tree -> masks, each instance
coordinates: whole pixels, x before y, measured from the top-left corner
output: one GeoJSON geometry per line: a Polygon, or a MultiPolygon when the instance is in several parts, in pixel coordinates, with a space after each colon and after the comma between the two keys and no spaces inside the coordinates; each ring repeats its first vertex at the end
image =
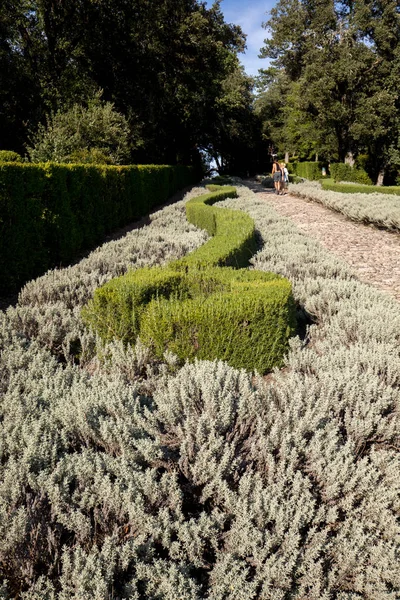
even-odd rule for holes
{"type": "Polygon", "coordinates": [[[392,147],[397,136],[399,107],[394,81],[391,74],[392,64],[398,59],[399,37],[399,9],[394,2],[365,2],[322,0],[317,3],[313,0],[280,0],[271,13],[271,18],[265,25],[272,35],[262,50],[262,55],[273,59],[273,66],[283,73],[288,81],[284,98],[286,118],[283,122],[284,137],[293,138],[290,123],[298,122],[302,133],[314,146],[315,150],[330,159],[344,160],[362,152],[392,147]],[[385,38],[382,22],[391,20],[389,44],[385,38]]]}
{"type": "Polygon", "coordinates": [[[86,107],[76,104],[69,110],[65,112],[59,111],[48,118],[46,126],[40,125],[38,130],[32,137],[32,146],[28,148],[29,159],[33,162],[42,162],[51,161],[60,163],[81,162],[120,164],[128,161],[130,154],[130,131],[128,123],[124,116],[117,112],[111,103],[102,103],[98,94],[86,107]]]}
{"type": "MultiPolygon", "coordinates": [[[[26,81],[35,81],[34,92],[33,102],[36,112],[20,110],[31,129],[46,122],[46,115],[68,110],[75,104],[86,103],[97,89],[103,89],[103,99],[111,103],[130,121],[133,153],[131,160],[143,162],[189,162],[195,153],[194,149],[209,132],[208,118],[222,92],[223,81],[236,69],[237,53],[244,49],[245,37],[239,27],[225,23],[218,0],[209,8],[197,0],[162,0],[155,2],[143,0],[24,0],[6,0],[7,50],[12,60],[21,63],[26,81]]],[[[16,125],[12,122],[10,109],[5,117],[11,132],[16,125]]],[[[16,92],[14,96],[23,107],[16,92]]]]}
{"type": "Polygon", "coordinates": [[[262,128],[260,119],[254,110],[253,79],[247,75],[237,61],[236,66],[221,83],[220,92],[213,106],[210,107],[207,123],[202,136],[202,147],[215,162],[219,173],[225,173],[245,175],[262,170],[267,158],[267,149],[262,137],[262,128]]]}
{"type": "Polygon", "coordinates": [[[26,127],[27,121],[36,121],[40,112],[40,86],[29,65],[29,55],[33,44],[18,14],[17,8],[8,0],[4,0],[0,13],[0,145],[0,149],[23,151],[23,145],[26,138],[26,127]],[[24,47],[17,42],[24,34],[26,42],[24,47]]]}

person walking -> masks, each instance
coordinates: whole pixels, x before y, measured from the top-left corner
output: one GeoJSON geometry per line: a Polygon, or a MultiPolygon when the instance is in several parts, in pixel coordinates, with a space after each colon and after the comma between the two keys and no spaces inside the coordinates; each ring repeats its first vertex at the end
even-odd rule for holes
{"type": "Polygon", "coordinates": [[[279,195],[281,191],[282,176],[282,172],[281,167],[278,161],[275,159],[272,166],[272,175],[274,183],[275,191],[275,193],[279,195]]]}
{"type": "Polygon", "coordinates": [[[283,193],[286,194],[288,189],[289,177],[289,173],[285,163],[284,162],[281,164],[282,180],[283,193]]]}

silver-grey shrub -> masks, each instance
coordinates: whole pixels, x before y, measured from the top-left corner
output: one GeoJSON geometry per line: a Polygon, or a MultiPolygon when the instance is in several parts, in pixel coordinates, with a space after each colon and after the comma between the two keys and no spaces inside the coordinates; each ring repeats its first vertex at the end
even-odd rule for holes
{"type": "MultiPolygon", "coordinates": [[[[58,361],[40,331],[28,338],[18,325],[18,309],[0,315],[0,470],[0,599],[57,600],[146,600],[398,600],[400,592],[399,372],[400,313],[398,302],[357,281],[350,270],[245,188],[240,188],[240,198],[222,203],[248,211],[256,222],[264,245],[253,261],[254,268],[278,272],[292,280],[296,298],[316,320],[305,339],[294,338],[284,369],[263,378],[232,369],[222,362],[196,362],[178,370],[171,354],[157,364],[140,344],[130,349],[116,343],[104,347],[102,353],[80,365],[58,361]]],[[[30,285],[21,297],[26,308],[38,305],[41,286],[30,285]]],[[[65,307],[62,284],[45,293],[65,307]]],[[[68,296],[75,288],[71,278],[68,296]]]]}
{"type": "Polygon", "coordinates": [[[183,200],[154,213],[150,217],[150,224],[134,230],[121,239],[104,244],[78,263],[67,268],[51,270],[43,276],[26,284],[20,293],[17,308],[8,310],[8,316],[16,330],[29,338],[38,339],[55,354],[68,361],[79,357],[81,363],[93,355],[94,336],[84,326],[80,317],[80,309],[91,297],[94,290],[114,277],[124,274],[129,269],[158,265],[179,258],[202,244],[207,238],[205,232],[197,230],[186,219],[184,205],[187,200],[204,192],[203,188],[194,188],[183,200]]]}
{"type": "Polygon", "coordinates": [[[307,181],[303,183],[293,184],[290,187],[290,193],[322,204],[327,207],[343,214],[350,219],[359,222],[373,224],[380,227],[395,231],[400,231],[400,198],[394,195],[378,193],[369,194],[357,193],[346,193],[323,190],[320,183],[307,181]]]}

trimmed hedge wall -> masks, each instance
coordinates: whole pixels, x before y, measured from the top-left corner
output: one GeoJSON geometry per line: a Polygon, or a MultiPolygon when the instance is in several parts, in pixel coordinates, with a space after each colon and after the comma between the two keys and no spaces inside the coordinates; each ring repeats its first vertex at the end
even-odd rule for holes
{"type": "Polygon", "coordinates": [[[51,163],[38,165],[28,164],[6,163],[0,165],[0,292],[6,293],[17,289],[21,284],[54,266],[71,261],[79,252],[92,246],[108,232],[145,215],[154,207],[162,203],[176,191],[195,182],[198,177],[194,169],[189,167],[148,165],[127,166],[62,165],[51,163]]]}
{"type": "Polygon", "coordinates": [[[167,349],[182,359],[221,359],[236,367],[265,372],[281,364],[288,347],[288,339],[295,330],[295,308],[290,283],[279,275],[233,268],[224,265],[246,266],[256,247],[254,221],[244,212],[213,207],[209,205],[228,197],[236,197],[236,188],[227,187],[193,199],[186,204],[187,219],[215,236],[193,253],[172,263],[166,268],[140,269],[114,279],[96,290],[93,298],[82,311],[82,318],[106,341],[116,338],[133,344],[138,336],[161,358],[167,349]]]}
{"type": "Polygon", "coordinates": [[[333,191],[343,193],[361,193],[366,194],[377,193],[395,195],[400,195],[400,186],[391,186],[383,187],[385,186],[363,185],[359,185],[352,183],[345,184],[339,183],[335,183],[331,181],[323,181],[322,179],[321,184],[323,189],[329,191],[333,191]]]}
{"type": "Polygon", "coordinates": [[[302,162],[296,163],[295,174],[300,177],[310,180],[317,180],[321,179],[322,175],[322,167],[325,165],[321,162],[317,162],[313,161],[314,162],[302,162]]]}
{"type": "Polygon", "coordinates": [[[334,163],[330,165],[330,172],[331,176],[335,182],[343,181],[347,182],[351,182],[368,185],[372,185],[373,182],[364,169],[360,168],[361,167],[354,168],[347,164],[343,163],[334,163]]]}
{"type": "Polygon", "coordinates": [[[5,150],[0,150],[0,163],[11,162],[23,162],[21,155],[13,151],[5,150]]]}

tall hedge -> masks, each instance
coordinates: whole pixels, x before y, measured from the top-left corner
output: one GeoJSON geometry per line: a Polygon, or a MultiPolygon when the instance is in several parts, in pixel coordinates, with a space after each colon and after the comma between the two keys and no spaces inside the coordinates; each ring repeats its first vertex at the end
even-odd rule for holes
{"type": "Polygon", "coordinates": [[[178,190],[195,182],[198,177],[194,169],[182,166],[139,165],[129,166],[62,165],[51,163],[36,165],[28,164],[6,163],[0,165],[0,294],[16,290],[20,285],[51,267],[67,263],[76,257],[79,252],[90,247],[101,239],[104,234],[128,223],[146,214],[178,190]]]}
{"type": "Polygon", "coordinates": [[[312,161],[314,162],[302,162],[296,163],[295,174],[300,177],[310,180],[317,180],[321,179],[322,175],[322,167],[324,166],[322,162],[318,162],[312,161]]]}
{"type": "Polygon", "coordinates": [[[330,171],[331,175],[335,182],[345,181],[346,182],[350,182],[368,185],[372,185],[372,180],[364,169],[360,167],[353,168],[349,164],[341,163],[335,163],[330,165],[330,171]]]}

